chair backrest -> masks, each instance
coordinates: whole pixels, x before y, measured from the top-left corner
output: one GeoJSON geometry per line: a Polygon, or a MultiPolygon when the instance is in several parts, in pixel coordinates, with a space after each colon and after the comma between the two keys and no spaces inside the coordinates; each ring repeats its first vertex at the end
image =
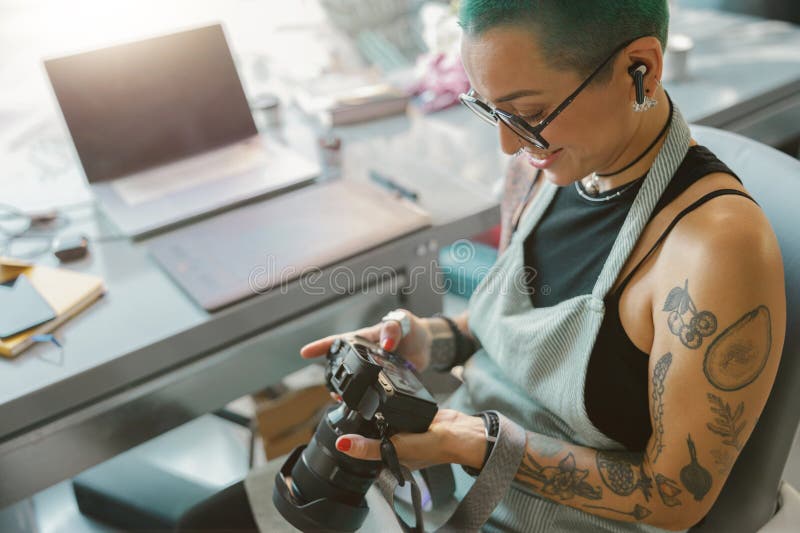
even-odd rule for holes
{"type": "Polygon", "coordinates": [[[787,332],[782,358],[775,383],[762,415],[734,467],[717,501],[703,522],[692,528],[691,532],[755,532],[770,520],[775,512],[780,481],[800,418],[800,399],[796,396],[800,388],[800,227],[800,161],[765,145],[732,133],[701,126],[692,126],[693,137],[701,144],[707,146],[739,176],[750,193],[760,205],[773,226],[781,248],[785,270],[787,302],[787,332]]]}

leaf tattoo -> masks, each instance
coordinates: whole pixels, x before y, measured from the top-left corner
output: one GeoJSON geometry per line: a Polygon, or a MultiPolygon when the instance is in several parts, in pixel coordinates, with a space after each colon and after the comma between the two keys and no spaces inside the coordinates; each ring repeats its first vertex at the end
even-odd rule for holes
{"type": "Polygon", "coordinates": [[[664,383],[667,373],[672,361],[672,353],[668,353],[661,357],[654,367],[652,382],[653,386],[651,397],[652,397],[652,403],[654,426],[653,457],[652,462],[655,463],[664,447],[663,440],[664,429],[663,424],[663,415],[664,411],[663,404],[664,383]]]}
{"type": "Polygon", "coordinates": [[[737,451],[741,450],[743,444],[739,440],[740,433],[746,425],[745,421],[740,421],[743,414],[744,406],[744,402],[740,402],[734,411],[731,410],[730,404],[726,403],[718,396],[712,393],[707,394],[708,399],[711,404],[711,410],[716,416],[715,423],[707,423],[708,429],[714,433],[723,437],[723,444],[734,447],[737,451]]]}

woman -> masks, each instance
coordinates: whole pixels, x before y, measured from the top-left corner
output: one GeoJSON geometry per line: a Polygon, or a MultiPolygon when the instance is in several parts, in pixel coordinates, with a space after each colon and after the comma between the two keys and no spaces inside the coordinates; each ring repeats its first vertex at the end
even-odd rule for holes
{"type": "MultiPolygon", "coordinates": [[[[497,127],[503,151],[516,155],[503,200],[503,244],[497,264],[472,296],[467,312],[454,319],[409,317],[407,332],[393,319],[358,332],[409,359],[420,370],[432,365],[442,370],[465,360],[464,383],[441,410],[426,434],[399,434],[392,439],[401,462],[414,469],[441,463],[463,464],[470,472],[511,469],[510,485],[485,526],[490,531],[636,531],[685,530],[702,519],[712,506],[765,404],[778,367],[785,327],[785,302],[782,265],[777,241],[765,217],[729,169],[690,138],[687,126],[660,83],[668,19],[667,0],[562,1],[556,0],[502,2],[462,0],[459,15],[463,29],[462,58],[473,89],[462,101],[497,127]],[[514,427],[525,437],[512,461],[491,460],[497,446],[486,443],[487,417],[470,416],[479,411],[499,412],[500,427],[514,427]]],[[[339,437],[336,449],[355,458],[379,459],[379,443],[354,434],[339,437]]],[[[334,336],[303,346],[302,357],[323,356],[334,336]]]]}

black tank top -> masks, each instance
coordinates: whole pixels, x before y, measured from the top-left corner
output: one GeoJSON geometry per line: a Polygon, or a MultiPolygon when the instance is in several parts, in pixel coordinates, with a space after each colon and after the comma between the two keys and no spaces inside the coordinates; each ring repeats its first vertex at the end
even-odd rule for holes
{"type": "MultiPolygon", "coordinates": [[[[590,293],[642,183],[641,179],[600,195],[610,196],[623,192],[608,202],[592,202],[581,197],[573,186],[561,188],[536,227],[524,241],[525,265],[534,275],[527,277],[534,307],[547,307],[576,296],[590,293]]],[[[630,450],[643,451],[652,432],[649,409],[648,382],[649,354],[638,349],[623,329],[619,314],[620,295],[642,263],[654,252],[681,218],[714,197],[729,194],[750,197],[735,189],[721,189],[705,195],[681,212],[669,225],[646,256],[605,299],[606,311],[589,361],[585,385],[585,405],[590,421],[605,434],[623,444],[630,450]]],[[[698,180],[712,173],[726,173],[740,179],[709,150],[702,146],[692,146],[653,211],[651,219],[698,180]]]]}

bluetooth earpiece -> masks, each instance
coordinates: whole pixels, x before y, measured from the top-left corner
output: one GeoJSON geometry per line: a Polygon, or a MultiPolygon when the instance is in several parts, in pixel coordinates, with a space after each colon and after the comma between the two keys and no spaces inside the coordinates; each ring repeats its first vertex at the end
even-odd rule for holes
{"type": "Polygon", "coordinates": [[[647,73],[647,67],[642,63],[636,63],[628,69],[629,74],[632,76],[634,81],[636,94],[636,104],[641,105],[645,103],[644,75],[647,73]]]}

